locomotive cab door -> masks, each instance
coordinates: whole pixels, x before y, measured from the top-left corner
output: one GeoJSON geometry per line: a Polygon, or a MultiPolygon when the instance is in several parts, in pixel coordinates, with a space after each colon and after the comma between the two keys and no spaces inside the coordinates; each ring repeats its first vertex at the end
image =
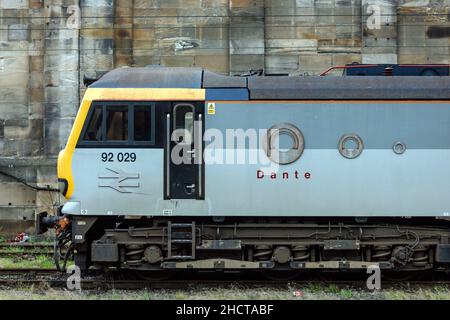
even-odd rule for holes
{"type": "Polygon", "coordinates": [[[202,109],[200,103],[180,103],[172,103],[171,113],[166,113],[165,174],[165,199],[204,199],[203,184],[203,116],[202,109]]]}

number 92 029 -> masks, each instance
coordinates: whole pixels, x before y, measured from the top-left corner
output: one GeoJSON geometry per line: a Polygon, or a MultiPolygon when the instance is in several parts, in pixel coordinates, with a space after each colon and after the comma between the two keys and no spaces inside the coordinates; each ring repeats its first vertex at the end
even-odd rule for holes
{"type": "Polygon", "coordinates": [[[122,162],[135,162],[137,158],[135,153],[134,152],[130,153],[126,152],[122,153],[122,152],[115,154],[111,152],[104,152],[102,153],[101,154],[101,161],[104,162],[115,162],[113,161],[122,162]]]}

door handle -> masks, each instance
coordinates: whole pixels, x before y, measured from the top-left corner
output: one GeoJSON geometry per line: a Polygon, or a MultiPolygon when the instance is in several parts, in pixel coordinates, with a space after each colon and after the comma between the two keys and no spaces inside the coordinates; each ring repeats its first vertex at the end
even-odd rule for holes
{"type": "Polygon", "coordinates": [[[171,162],[170,157],[170,140],[171,136],[170,131],[171,115],[167,113],[166,118],[166,198],[170,198],[170,166],[171,162]]]}
{"type": "Polygon", "coordinates": [[[195,150],[190,150],[186,151],[186,152],[191,155],[192,158],[195,158],[195,154],[196,154],[195,150]]]}
{"type": "Polygon", "coordinates": [[[189,185],[185,185],[185,190],[186,194],[190,195],[194,194],[196,185],[195,184],[191,184],[189,185]]]}
{"type": "Polygon", "coordinates": [[[201,199],[203,196],[203,180],[202,176],[203,162],[203,134],[203,116],[200,112],[198,115],[198,121],[200,130],[200,134],[198,134],[200,140],[199,147],[199,158],[200,158],[198,162],[199,163],[198,168],[198,186],[199,184],[198,191],[198,197],[201,199]]]}

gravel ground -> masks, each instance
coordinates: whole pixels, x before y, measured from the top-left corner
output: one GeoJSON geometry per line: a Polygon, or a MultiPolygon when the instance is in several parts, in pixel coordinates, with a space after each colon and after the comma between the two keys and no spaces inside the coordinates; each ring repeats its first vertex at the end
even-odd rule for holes
{"type": "MultiPolygon", "coordinates": [[[[133,291],[121,290],[97,291],[83,290],[78,292],[74,291],[38,287],[6,288],[0,287],[0,300],[8,299],[19,300],[23,299],[34,300],[106,300],[121,299],[144,300],[158,300],[167,299],[176,300],[207,299],[224,300],[229,299],[246,300],[250,299],[269,300],[324,300],[356,300],[365,299],[378,300],[382,299],[395,300],[450,300],[450,285],[424,286],[418,286],[410,287],[406,285],[394,287],[384,287],[380,290],[372,291],[356,288],[326,284],[321,285],[317,284],[305,285],[293,284],[283,288],[247,288],[237,285],[219,287],[194,287],[183,290],[137,290],[133,291]]],[[[23,267],[53,267],[53,262],[51,258],[43,256],[29,259],[23,259],[0,258],[0,268],[23,267]]]]}
{"type": "Polygon", "coordinates": [[[288,286],[284,288],[243,288],[237,285],[218,288],[193,287],[185,290],[144,290],[128,291],[124,290],[94,291],[83,290],[79,291],[58,290],[50,288],[39,288],[29,287],[17,289],[0,288],[0,300],[5,299],[22,300],[20,299],[35,300],[129,300],[185,300],[206,299],[225,300],[229,299],[246,300],[250,299],[267,300],[357,300],[365,299],[376,300],[450,300],[450,286],[419,287],[383,288],[381,290],[373,291],[330,285],[288,286]]]}

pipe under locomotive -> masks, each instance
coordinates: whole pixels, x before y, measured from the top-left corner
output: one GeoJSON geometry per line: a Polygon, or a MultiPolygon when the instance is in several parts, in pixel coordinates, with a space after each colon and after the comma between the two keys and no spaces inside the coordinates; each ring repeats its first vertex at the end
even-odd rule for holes
{"type": "Polygon", "coordinates": [[[57,223],[59,245],[71,242],[70,250],[75,253],[75,262],[83,271],[94,266],[153,271],[187,269],[260,270],[363,269],[373,265],[384,269],[410,271],[448,268],[450,264],[450,164],[450,78],[446,77],[316,77],[263,76],[225,77],[197,68],[120,68],[89,84],[66,146],[58,157],[58,174],[61,191],[67,199],[58,218],[40,217],[41,225],[57,223]]]}

